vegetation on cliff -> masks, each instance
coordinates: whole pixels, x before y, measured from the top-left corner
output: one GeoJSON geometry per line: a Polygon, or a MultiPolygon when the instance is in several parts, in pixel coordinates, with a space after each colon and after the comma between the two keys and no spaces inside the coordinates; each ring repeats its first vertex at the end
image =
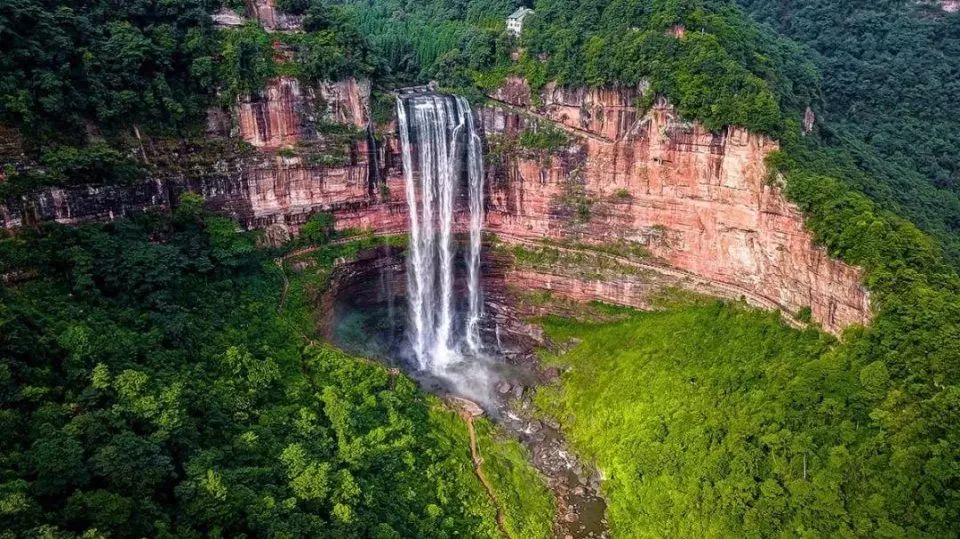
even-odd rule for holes
{"type": "MultiPolygon", "coordinates": [[[[547,412],[560,419],[575,448],[602,469],[612,528],[615,535],[629,537],[773,537],[787,535],[819,537],[852,536],[874,537],[953,536],[957,514],[955,486],[957,386],[933,391],[924,378],[944,379],[938,358],[913,359],[909,365],[874,339],[853,339],[841,345],[816,330],[798,331],[786,327],[777,316],[716,301],[664,302],[659,312],[617,312],[617,322],[588,323],[552,318],[543,323],[551,338],[561,343],[576,338],[576,344],[566,354],[548,355],[547,362],[568,368],[559,385],[540,390],[537,401],[547,412]],[[913,368],[918,375],[904,377],[904,371],[913,368]]],[[[956,335],[924,335],[928,342],[945,342],[956,335]]]]}
{"type": "Polygon", "coordinates": [[[761,133],[778,134],[791,127],[780,109],[802,109],[816,94],[816,72],[793,44],[759,28],[726,0],[676,0],[593,2],[543,0],[534,3],[535,14],[526,19],[522,37],[517,40],[505,33],[504,19],[516,2],[467,1],[467,9],[458,9],[444,1],[419,4],[407,10],[401,0],[380,0],[369,10],[367,1],[346,2],[360,14],[362,27],[396,75],[413,80],[435,79],[470,94],[470,86],[495,87],[508,72],[525,76],[536,89],[550,81],[570,86],[650,85],[651,96],[657,93],[667,96],[680,112],[703,122],[712,129],[731,124],[743,125],[761,133]],[[522,53],[515,62],[510,56],[518,47],[522,53]],[[440,24],[440,32],[422,31],[440,24]]]}
{"type": "Polygon", "coordinates": [[[516,0],[471,0],[464,2],[453,0],[412,1],[406,0],[343,0],[344,9],[353,15],[359,28],[368,39],[371,47],[383,61],[382,80],[399,84],[407,84],[435,79],[449,86],[460,86],[464,81],[460,71],[465,69],[477,72],[488,69],[501,57],[508,56],[513,44],[504,34],[506,17],[515,8],[516,0]]]}
{"type": "MultiPolygon", "coordinates": [[[[755,387],[734,387],[730,399],[748,398],[753,390],[775,395],[793,382],[811,388],[801,403],[780,402],[781,409],[797,414],[788,451],[808,456],[806,477],[758,475],[725,468],[704,480],[714,488],[730,486],[719,478],[728,478],[751,497],[715,510],[714,532],[768,535],[787,533],[950,536],[960,513],[957,484],[960,366],[960,280],[951,264],[957,239],[952,195],[938,198],[919,173],[898,174],[908,166],[936,176],[952,169],[948,159],[937,160],[953,135],[934,140],[944,124],[937,124],[916,156],[886,162],[878,149],[899,147],[902,155],[911,139],[885,145],[881,139],[864,142],[866,130],[852,131],[863,102],[890,103],[888,109],[911,116],[910,108],[922,107],[924,90],[899,85],[875,100],[857,98],[877,93],[862,85],[833,106],[849,108],[836,129],[829,122],[807,137],[800,137],[800,120],[807,105],[820,109],[817,78],[803,51],[757,28],[728,2],[625,2],[542,2],[528,21],[519,44],[523,52],[515,63],[502,57],[495,41],[488,51],[494,61],[476,73],[462,47],[440,65],[455,80],[492,87],[507,73],[523,74],[535,87],[551,80],[572,85],[650,84],[650,95],[665,95],[681,112],[714,128],[734,123],[778,137],[784,149],[771,159],[773,184],[785,178],[786,194],[804,210],[809,227],[833,255],[865,269],[876,317],[869,328],[850,330],[839,343],[827,343],[798,358],[789,350],[776,362],[805,368],[785,381],[761,379],[755,387]],[[760,501],[768,495],[780,505],[758,514],[760,501]],[[896,213],[913,218],[940,241],[932,239],[896,213]]],[[[621,409],[600,376],[579,378],[574,371],[565,383],[571,404],[560,412],[572,413],[571,434],[586,437],[578,426],[621,409]]],[[[639,508],[646,474],[659,473],[658,462],[639,461],[611,490],[611,507],[621,506],[620,523],[632,530],[626,507],[639,508]]],[[[654,516],[665,528],[638,528],[654,534],[678,533],[686,518],[663,504],[654,516]]],[[[733,368],[740,358],[700,335],[683,335],[717,357],[717,368],[733,368]]],[[[735,330],[711,319],[704,331],[718,324],[749,343],[764,343],[773,330],[762,323],[735,330]]],[[[719,445],[704,455],[687,454],[682,447],[669,453],[678,469],[690,470],[705,459],[724,457],[719,445]]],[[[723,499],[722,493],[683,483],[671,503],[723,499]]],[[[611,337],[626,361],[635,361],[648,348],[611,337]]],[[[608,453],[630,461],[636,447],[610,439],[608,453]]],[[[947,80],[935,90],[937,102],[951,103],[956,94],[947,80]]],[[[756,461],[785,458],[775,448],[761,444],[756,461]]],[[[613,350],[583,355],[581,360],[603,362],[613,350]]],[[[906,122],[937,123],[924,111],[906,122]]],[[[827,43],[844,33],[839,24],[824,36],[827,43]]],[[[868,78],[870,66],[855,62],[854,72],[868,78]]],[[[725,400],[718,411],[732,414],[738,407],[725,400]]],[[[952,43],[948,28],[940,46],[951,51],[952,43]]],[[[827,8],[825,13],[847,13],[846,5],[827,8]]],[[[831,76],[841,80],[850,70],[835,69],[831,76]]],[[[675,346],[675,338],[658,344],[666,351],[675,346]]],[[[892,61],[882,72],[896,73],[898,63],[892,61]]],[[[950,67],[929,66],[938,77],[950,67]]],[[[789,343],[792,333],[775,337],[789,343]]]]}
{"type": "Polygon", "coordinates": [[[833,157],[853,161],[867,172],[856,186],[886,207],[906,217],[944,243],[951,261],[960,262],[960,119],[960,26],[960,15],[942,12],[937,2],[864,1],[796,0],[738,0],[747,12],[809,48],[821,75],[822,102],[816,107],[823,137],[833,148],[841,148],[851,155],[833,157]]]}
{"type": "Polygon", "coordinates": [[[210,16],[222,6],[219,0],[185,0],[176,4],[143,0],[119,3],[100,0],[91,3],[72,0],[17,0],[0,5],[0,111],[0,124],[21,129],[31,146],[55,143],[84,143],[90,134],[110,135],[137,126],[152,133],[183,133],[199,126],[218,94],[228,102],[239,96],[257,95],[268,78],[283,75],[300,76],[310,81],[337,79],[347,75],[371,73],[373,62],[363,37],[338,8],[315,2],[304,9],[303,34],[267,34],[255,21],[238,28],[217,29],[210,16]]]}
{"type": "MultiPolygon", "coordinates": [[[[254,249],[254,238],[226,219],[201,214],[196,197],[187,197],[173,218],[148,214],[139,220],[75,228],[54,225],[0,241],[0,270],[6,283],[0,290],[0,426],[0,536],[199,536],[419,537],[498,536],[494,507],[473,474],[465,426],[407,378],[312,341],[311,291],[316,293],[327,264],[292,277],[285,303],[281,304],[282,277],[267,251],[254,249]]],[[[485,429],[483,448],[499,487],[514,492],[537,492],[538,476],[516,457],[517,447],[501,444],[485,429]]],[[[523,506],[511,508],[512,520],[521,531],[543,517],[525,515],[523,506]]],[[[318,251],[316,261],[335,259],[318,251]]]]}
{"type": "MultiPolygon", "coordinates": [[[[555,361],[574,366],[540,401],[562,420],[577,446],[606,472],[613,526],[627,535],[775,535],[954,536],[960,510],[960,281],[942,254],[959,259],[956,102],[957,16],[918,17],[904,3],[740,1],[751,11],[812,46],[824,88],[805,51],[759,27],[723,0],[539,0],[519,42],[504,33],[503,19],[517,4],[506,0],[451,1],[348,0],[341,9],[301,0],[284,0],[277,5],[306,16],[303,36],[271,35],[255,25],[220,32],[208,20],[220,2],[17,0],[0,5],[0,122],[23,129],[53,181],[126,181],[143,174],[136,163],[109,146],[49,147],[139,126],[159,133],[194,128],[211,102],[259,92],[268,78],[283,74],[310,80],[372,70],[365,39],[384,57],[384,80],[394,83],[438,79],[447,87],[493,88],[508,74],[524,75],[535,88],[544,85],[650,85],[640,108],[663,94],[686,116],[715,129],[734,123],[779,138],[784,149],[770,160],[813,231],[833,255],[864,268],[876,313],[872,327],[851,329],[841,340],[785,329],[772,317],[718,303],[672,306],[667,312],[634,314],[607,326],[547,322],[555,338],[577,337],[583,344],[555,361]],[[800,138],[800,119],[807,104],[825,112],[819,132],[800,138]],[[899,215],[938,235],[936,242],[899,215]]],[[[285,316],[276,315],[280,282],[273,265],[232,222],[199,214],[194,200],[174,216],[71,229],[53,226],[0,242],[0,425],[0,526],[14,534],[98,531],[121,535],[208,534],[372,536],[496,535],[493,507],[474,478],[459,423],[404,378],[309,341],[311,324],[302,292],[317,283],[295,281],[285,316]]],[[[547,505],[513,446],[489,457],[494,484],[511,485],[503,499],[537,509],[547,505]]],[[[542,130],[508,142],[523,151],[546,154],[564,146],[565,139],[542,130]]],[[[542,517],[507,511],[509,529],[526,536],[543,532],[542,517]]],[[[589,199],[573,190],[564,207],[580,221],[590,220],[589,199]]],[[[312,241],[328,241],[330,224],[318,216],[306,229],[312,241]]],[[[520,263],[557,262],[554,252],[515,251],[520,263]]],[[[321,266],[332,261],[339,248],[313,257],[321,266]]]]}

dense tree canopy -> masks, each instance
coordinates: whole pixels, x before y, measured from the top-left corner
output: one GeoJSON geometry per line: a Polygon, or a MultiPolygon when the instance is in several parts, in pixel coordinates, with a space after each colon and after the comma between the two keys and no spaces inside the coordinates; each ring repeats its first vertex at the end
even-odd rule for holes
{"type": "Polygon", "coordinates": [[[838,2],[827,0],[738,0],[750,14],[810,48],[822,76],[823,103],[820,121],[825,123],[824,134],[830,146],[850,154],[849,158],[869,173],[856,185],[889,209],[897,211],[943,242],[952,261],[960,260],[960,138],[960,14],[943,13],[938,2],[877,1],[857,0],[838,2]]]}
{"type": "MultiPolygon", "coordinates": [[[[285,314],[277,315],[282,280],[267,252],[254,249],[253,238],[225,219],[202,215],[197,197],[187,197],[174,218],[148,216],[136,221],[76,228],[53,226],[0,242],[0,271],[17,282],[0,288],[0,488],[0,537],[69,536],[94,530],[117,537],[197,536],[398,537],[498,536],[493,507],[472,472],[464,425],[419,391],[411,380],[306,339],[314,329],[305,289],[316,277],[292,283],[285,314]]],[[[489,459],[503,466],[526,466],[516,446],[502,459],[492,436],[485,447],[489,459]]],[[[497,483],[513,490],[530,489],[539,480],[529,472],[516,471],[519,486],[507,475],[497,483]]]]}
{"type": "Polygon", "coordinates": [[[11,0],[0,5],[0,86],[0,122],[24,129],[29,134],[81,138],[86,132],[86,122],[91,121],[105,127],[134,123],[181,127],[201,112],[207,101],[204,76],[197,76],[216,49],[217,36],[208,14],[220,3],[215,0],[186,0],[175,2],[140,0],[129,2],[57,0],[11,0]]]}
{"type": "Polygon", "coordinates": [[[370,73],[374,65],[362,36],[338,8],[318,0],[305,6],[303,34],[267,34],[255,21],[236,29],[216,29],[210,15],[222,6],[220,0],[139,0],[131,2],[55,0],[13,0],[0,5],[0,110],[0,124],[22,129],[30,142],[82,143],[91,130],[109,132],[138,125],[158,132],[181,131],[197,126],[218,93],[227,103],[238,96],[259,94],[268,78],[283,75],[300,76],[311,81],[336,79],[347,75],[370,73]],[[292,50],[292,61],[278,61],[278,46],[292,50]]]}
{"type": "MultiPolygon", "coordinates": [[[[771,157],[772,177],[803,210],[817,239],[831,254],[864,269],[876,317],[869,328],[853,328],[837,342],[818,333],[789,331],[769,317],[718,304],[674,305],[670,312],[628,316],[613,326],[551,325],[555,338],[580,337],[584,345],[558,360],[575,366],[540,402],[563,420],[575,444],[606,471],[615,530],[650,535],[776,535],[955,536],[960,509],[960,281],[949,261],[960,257],[957,137],[960,18],[909,2],[740,1],[746,10],[811,47],[809,52],[754,24],[731,3],[720,0],[539,0],[520,40],[504,34],[503,18],[522,3],[508,0],[345,0],[334,6],[302,0],[280,0],[277,6],[304,16],[304,34],[273,35],[254,24],[220,32],[210,23],[214,0],[138,1],[11,0],[0,7],[0,121],[41,142],[83,142],[88,133],[138,125],[158,132],[187,129],[219,95],[224,101],[259,92],[268,78],[286,74],[312,80],[381,69],[382,80],[394,84],[436,79],[447,87],[491,87],[513,72],[538,85],[650,85],[648,96],[666,95],[685,116],[717,129],[735,123],[779,138],[784,150],[771,157]],[[800,138],[797,125],[808,104],[821,115],[819,132],[800,138]]],[[[497,534],[492,507],[472,475],[460,425],[404,378],[309,341],[311,321],[303,301],[277,315],[280,278],[266,253],[229,221],[201,214],[198,199],[187,197],[175,215],[77,228],[47,227],[0,241],[0,422],[0,527],[14,535],[109,532],[119,536],[276,535],[402,537],[497,534]]],[[[136,163],[104,143],[83,148],[45,146],[36,156],[55,180],[125,182],[143,173],[136,163]]],[[[320,213],[306,225],[306,241],[327,242],[334,227],[320,213]]],[[[545,151],[563,142],[546,131],[519,141],[526,151],[545,151]]],[[[510,529],[545,530],[542,522],[509,514],[510,529]]],[[[498,478],[531,478],[502,465],[498,478]]],[[[547,508],[544,496],[517,494],[547,508]]],[[[340,252],[324,252],[315,260],[322,265],[340,252]]]]}
{"type": "Polygon", "coordinates": [[[543,81],[554,80],[562,84],[596,86],[650,84],[651,92],[667,96],[680,112],[704,122],[711,129],[732,124],[747,126],[758,132],[779,135],[786,129],[786,114],[796,122],[802,109],[816,98],[816,79],[814,71],[795,46],[760,29],[728,2],[709,0],[620,0],[607,2],[543,1],[535,3],[535,13],[525,25],[521,43],[531,58],[546,58],[546,70],[542,72],[543,81]]]}

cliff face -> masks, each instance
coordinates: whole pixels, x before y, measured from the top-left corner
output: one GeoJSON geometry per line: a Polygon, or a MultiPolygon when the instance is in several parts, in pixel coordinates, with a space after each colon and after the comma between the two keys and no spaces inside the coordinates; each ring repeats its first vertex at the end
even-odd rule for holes
{"type": "Polygon", "coordinates": [[[485,108],[480,115],[489,139],[515,137],[519,132],[549,123],[565,126],[571,144],[551,155],[521,150],[493,156],[494,166],[488,167],[490,191],[487,228],[507,241],[541,240],[642,246],[660,261],[722,285],[728,285],[794,312],[809,306],[815,319],[832,332],[854,323],[866,324],[870,319],[869,298],[858,269],[831,259],[823,249],[815,246],[798,209],[785,200],[780,189],[768,182],[763,158],[778,146],[771,140],[734,127],[714,134],[677,118],[667,103],[659,103],[641,117],[632,106],[643,88],[616,90],[561,90],[548,86],[535,102],[524,81],[514,79],[492,96],[506,106],[485,108]]]}
{"type": "Polygon", "coordinates": [[[244,198],[249,205],[249,214],[243,220],[248,227],[283,226],[294,232],[314,211],[334,211],[337,215],[337,225],[341,228],[373,228],[383,231],[403,231],[406,227],[405,205],[402,200],[391,203],[381,192],[403,193],[400,170],[392,167],[388,147],[377,148],[369,135],[369,112],[370,82],[351,79],[304,89],[295,79],[280,78],[270,83],[262,99],[249,103],[240,103],[236,109],[237,136],[258,149],[245,163],[246,169],[243,174],[244,198]],[[379,188],[382,182],[388,189],[379,188]]]}
{"type": "Polygon", "coordinates": [[[264,28],[269,31],[295,31],[301,29],[302,25],[301,17],[290,15],[277,10],[275,6],[275,0],[247,0],[247,12],[257,19],[264,28]]]}
{"type": "Polygon", "coordinates": [[[358,129],[366,129],[369,121],[367,110],[370,94],[370,84],[369,80],[359,81],[353,78],[330,83],[324,82],[312,87],[302,88],[297,78],[281,77],[268,82],[262,97],[240,102],[236,108],[239,136],[248,143],[259,148],[273,149],[293,145],[300,141],[309,141],[319,139],[318,124],[339,124],[352,126],[358,129]]]}
{"type": "MultiPolygon", "coordinates": [[[[512,80],[492,97],[502,102],[477,111],[487,139],[487,229],[513,244],[551,240],[555,246],[589,244],[607,251],[648,252],[641,271],[585,277],[582,272],[516,268],[507,284],[552,291],[568,297],[647,307],[650,291],[669,284],[795,313],[808,306],[814,319],[834,333],[850,324],[870,322],[869,298],[857,269],[830,259],[804,228],[802,216],[768,180],[763,158],[778,146],[771,140],[734,128],[714,134],[677,118],[667,103],[659,103],[643,116],[634,105],[645,89],[564,89],[548,86],[535,100],[523,80],[512,80]],[[520,133],[553,125],[566,132],[567,142],[549,150],[524,148],[517,143],[520,133]]],[[[231,111],[211,110],[208,135],[200,144],[149,142],[144,149],[155,172],[149,180],[130,187],[81,187],[48,190],[0,204],[0,225],[7,228],[51,220],[67,223],[111,219],[155,208],[170,209],[184,190],[202,193],[210,209],[238,219],[245,227],[267,229],[270,240],[278,243],[296,232],[313,211],[334,211],[338,228],[362,228],[401,234],[408,226],[402,174],[395,138],[374,149],[368,135],[370,83],[350,79],[306,89],[293,79],[273,80],[262,98],[240,103],[231,111]]]]}
{"type": "Polygon", "coordinates": [[[280,78],[269,83],[262,97],[238,103],[231,111],[210,110],[206,139],[199,141],[150,140],[143,146],[151,171],[149,180],[130,186],[84,186],[49,189],[6,200],[0,207],[0,227],[9,228],[50,221],[69,224],[128,216],[154,209],[170,209],[184,190],[202,193],[209,208],[239,220],[246,228],[273,228],[271,236],[279,241],[293,232],[315,211],[335,211],[340,228],[372,228],[401,231],[407,227],[403,200],[393,203],[383,199],[378,183],[385,183],[392,193],[403,193],[402,176],[394,166],[391,172],[389,152],[384,148],[375,148],[367,134],[370,82],[348,79],[305,89],[294,79],[280,78]],[[377,171],[369,163],[377,162],[377,171]]]}

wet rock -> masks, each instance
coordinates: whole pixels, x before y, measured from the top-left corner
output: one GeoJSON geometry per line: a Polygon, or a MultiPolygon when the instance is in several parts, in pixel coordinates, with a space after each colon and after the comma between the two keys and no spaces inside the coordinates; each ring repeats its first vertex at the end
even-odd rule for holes
{"type": "Polygon", "coordinates": [[[483,409],[476,403],[460,397],[450,396],[452,397],[448,397],[451,403],[464,414],[468,416],[475,417],[483,415],[484,413],[483,409]]]}
{"type": "Polygon", "coordinates": [[[504,395],[508,394],[512,390],[512,386],[509,382],[502,381],[496,385],[496,389],[499,394],[504,395]]]}

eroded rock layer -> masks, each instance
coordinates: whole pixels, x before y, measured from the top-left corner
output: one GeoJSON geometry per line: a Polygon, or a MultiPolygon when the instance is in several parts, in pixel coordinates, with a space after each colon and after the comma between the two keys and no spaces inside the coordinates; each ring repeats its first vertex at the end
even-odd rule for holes
{"type": "MultiPolygon", "coordinates": [[[[830,259],[823,249],[815,246],[799,212],[769,180],[763,158],[778,146],[771,140],[734,127],[716,133],[677,118],[667,103],[659,102],[645,115],[635,108],[645,89],[562,89],[549,84],[535,100],[523,80],[514,79],[490,97],[501,102],[479,110],[487,145],[486,228],[508,243],[550,241],[560,245],[619,246],[648,253],[651,265],[676,268],[700,279],[727,297],[744,297],[756,305],[778,308],[795,315],[809,307],[813,318],[834,333],[851,324],[866,324],[870,318],[869,298],[858,269],[830,259]],[[523,147],[521,134],[548,127],[565,131],[567,141],[553,147],[523,147]]],[[[408,227],[402,172],[392,126],[381,127],[382,144],[375,146],[369,132],[369,83],[350,79],[305,89],[293,79],[272,80],[262,98],[238,104],[232,111],[211,111],[207,137],[199,143],[147,143],[144,151],[154,172],[149,180],[135,186],[52,189],[7,200],[0,208],[0,226],[10,228],[46,221],[68,223],[112,219],[154,209],[169,209],[185,190],[201,193],[210,209],[235,218],[245,227],[267,229],[269,242],[280,242],[296,232],[314,211],[335,212],[338,228],[363,228],[385,233],[403,233],[408,227]]],[[[643,308],[625,279],[620,283],[526,271],[515,275],[532,288],[552,290],[576,299],[599,299],[643,308]]]]}
{"type": "Polygon", "coordinates": [[[294,79],[281,78],[270,81],[261,97],[240,102],[230,111],[210,110],[206,138],[199,141],[151,141],[142,149],[151,178],[138,184],[119,186],[81,186],[49,189],[7,199],[0,207],[0,227],[11,228],[50,221],[68,224],[125,217],[151,210],[169,210],[185,190],[203,194],[208,208],[237,219],[246,228],[272,228],[276,242],[296,232],[311,214],[318,211],[336,212],[339,228],[368,228],[401,232],[407,228],[404,200],[390,201],[386,193],[403,193],[402,179],[385,148],[376,148],[367,133],[370,82],[349,79],[305,89],[294,79]]]}
{"type": "Polygon", "coordinates": [[[720,132],[709,132],[700,125],[679,120],[668,104],[659,101],[646,115],[640,115],[633,104],[643,89],[604,90],[560,90],[548,85],[533,107],[528,86],[515,78],[493,96],[505,105],[485,108],[480,114],[489,139],[511,150],[491,156],[488,228],[505,240],[549,240],[598,244],[622,243],[641,246],[663,262],[707,279],[739,287],[795,313],[809,306],[814,319],[834,333],[851,324],[866,324],[870,318],[869,298],[858,269],[831,259],[804,227],[801,212],[785,200],[780,188],[770,182],[763,158],[778,147],[772,140],[732,127],[720,132]],[[570,142],[552,151],[529,150],[497,140],[497,136],[513,141],[524,131],[543,128],[550,123],[564,127],[570,142]]]}

